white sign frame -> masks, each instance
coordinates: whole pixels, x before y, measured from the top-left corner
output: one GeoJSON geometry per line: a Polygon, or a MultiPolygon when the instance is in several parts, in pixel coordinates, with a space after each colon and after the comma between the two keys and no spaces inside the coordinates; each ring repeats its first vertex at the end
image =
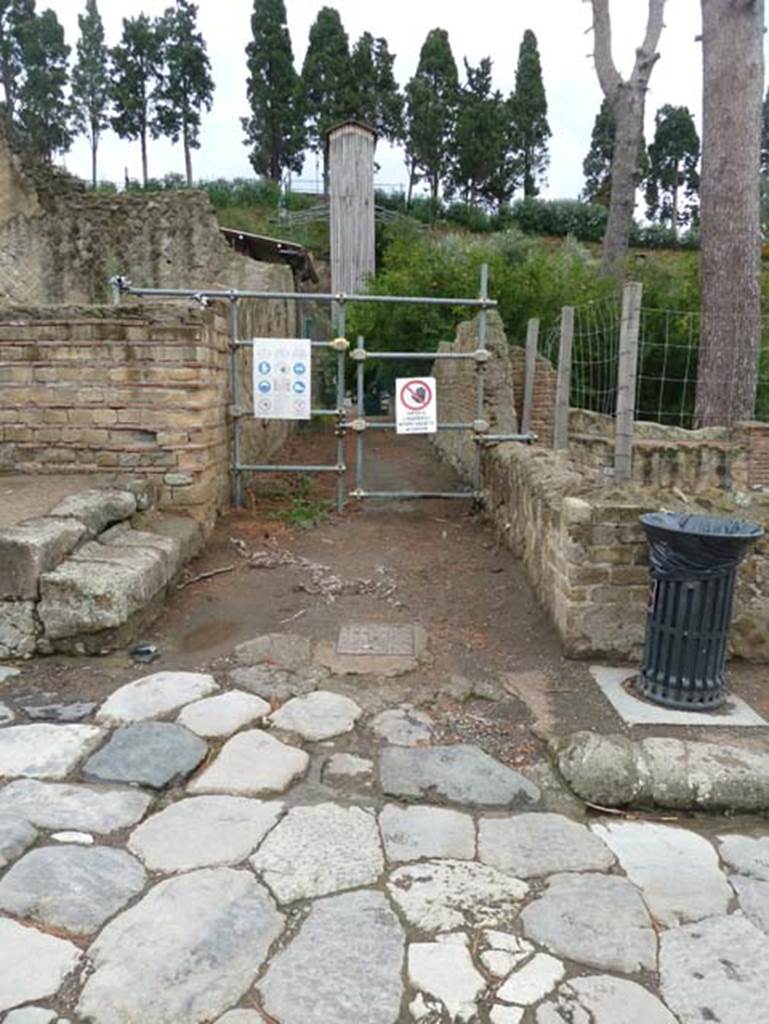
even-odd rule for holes
{"type": "Polygon", "coordinates": [[[395,385],[396,411],[396,433],[401,435],[432,434],[437,432],[437,386],[435,377],[411,377],[407,378],[396,378],[395,385]]]}
{"type": "Polygon", "coordinates": [[[310,339],[288,338],[251,338],[253,364],[253,394],[254,414],[256,418],[268,420],[307,420],[311,419],[312,389],[312,368],[311,343],[310,339]]]}

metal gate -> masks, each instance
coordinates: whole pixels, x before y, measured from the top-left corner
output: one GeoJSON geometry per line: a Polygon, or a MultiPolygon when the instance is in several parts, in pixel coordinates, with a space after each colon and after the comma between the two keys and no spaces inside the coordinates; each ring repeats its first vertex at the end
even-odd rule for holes
{"type": "Polygon", "coordinates": [[[486,347],[487,310],[497,308],[497,301],[488,298],[488,268],[481,266],[479,296],[474,298],[342,294],[232,290],[137,288],[121,276],[111,279],[113,305],[119,305],[122,294],[143,298],[193,299],[205,306],[212,300],[228,303],[228,330],[230,342],[230,390],[233,437],[231,466],[234,504],[243,505],[243,474],[265,472],[302,473],[331,473],[336,475],[336,505],[339,512],[343,510],[346,498],[361,500],[370,498],[414,499],[433,498],[478,500],[480,496],[482,449],[485,444],[503,441],[532,442],[534,434],[491,434],[489,422],[485,415],[484,371],[490,355],[486,347]],[[270,301],[326,302],[330,304],[336,337],[329,340],[312,340],[312,349],[329,349],[336,354],[336,409],[312,408],[312,417],[331,417],[335,420],[336,460],[333,464],[317,465],[242,463],[241,458],[242,418],[250,414],[240,404],[244,391],[239,370],[239,350],[252,345],[252,341],[238,338],[238,301],[247,299],[270,301]],[[369,360],[416,360],[433,362],[444,359],[471,360],[475,366],[476,418],[471,422],[437,422],[437,430],[466,431],[472,433],[476,449],[470,489],[451,492],[407,491],[374,491],[365,489],[365,432],[371,429],[396,430],[396,422],[375,422],[366,419],[364,402],[365,366],[369,360]],[[345,336],[346,310],[353,303],[417,304],[479,309],[478,347],[474,352],[406,351],[366,350],[363,337],[358,337],[354,348],[345,336]],[[347,359],[354,363],[356,370],[356,406],[354,418],[349,418],[345,407],[347,359]],[[355,487],[347,490],[346,438],[349,431],[355,435],[355,487]]]}

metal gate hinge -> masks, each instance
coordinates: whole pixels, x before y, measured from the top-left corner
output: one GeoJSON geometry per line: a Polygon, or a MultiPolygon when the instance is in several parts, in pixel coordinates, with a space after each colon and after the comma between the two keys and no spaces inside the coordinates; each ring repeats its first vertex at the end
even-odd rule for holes
{"type": "Polygon", "coordinates": [[[344,337],[340,336],[329,342],[329,347],[333,350],[338,352],[341,351],[347,351],[350,346],[349,340],[344,337]]]}
{"type": "Polygon", "coordinates": [[[367,426],[367,421],[363,418],[356,418],[349,422],[348,426],[355,432],[361,432],[366,430],[367,426]]]}

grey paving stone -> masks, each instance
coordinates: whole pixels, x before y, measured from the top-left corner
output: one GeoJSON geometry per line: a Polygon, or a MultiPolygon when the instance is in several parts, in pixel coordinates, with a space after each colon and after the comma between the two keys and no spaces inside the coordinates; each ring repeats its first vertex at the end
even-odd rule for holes
{"type": "Polygon", "coordinates": [[[131,826],[143,816],[151,802],[150,796],[132,789],[98,787],[24,779],[12,782],[0,790],[0,811],[18,814],[40,828],[49,829],[71,829],[104,834],[131,826]]]}
{"type": "Polygon", "coordinates": [[[505,1006],[496,1003],[490,1011],[490,1020],[491,1024],[521,1024],[523,1017],[524,1009],[512,1006],[505,1006]]]}
{"type": "Polygon", "coordinates": [[[35,602],[30,601],[0,601],[0,658],[27,658],[35,652],[39,629],[35,616],[35,602]]]}
{"type": "Polygon", "coordinates": [[[339,753],[331,756],[324,764],[322,772],[323,782],[328,784],[370,780],[373,773],[373,760],[346,753],[339,753]]]}
{"type": "Polygon", "coordinates": [[[238,1002],[253,982],[272,943],[281,933],[284,920],[270,897],[251,872],[223,867],[196,871],[159,882],[140,901],[108,924],[87,952],[95,967],[83,989],[76,1013],[94,1024],[199,1024],[214,1019],[238,1002]]]}
{"type": "Polygon", "coordinates": [[[264,1019],[261,1014],[254,1010],[244,1009],[236,1009],[230,1011],[216,1021],[216,1024],[264,1024],[264,1019]]]}
{"type": "Polygon", "coordinates": [[[81,953],[77,946],[68,941],[46,934],[38,930],[4,918],[0,918],[0,999],[0,1011],[10,1009],[33,1000],[44,999],[56,993],[66,976],[77,966],[81,953]]]}
{"type": "Polygon", "coordinates": [[[148,879],[140,863],[124,851],[107,847],[86,848],[75,845],[41,847],[29,852],[8,871],[0,881],[0,909],[44,926],[62,929],[74,935],[86,935],[91,933],[141,891],[148,879]]]}
{"type": "Polygon", "coordinates": [[[405,945],[402,927],[381,893],[363,890],[321,900],[314,904],[297,937],[274,957],[265,977],[258,985],[266,1011],[283,1024],[392,1024],[398,1019],[403,991],[401,975],[405,945]]]}
{"type": "Polygon", "coordinates": [[[640,890],[653,917],[661,924],[666,926],[726,914],[734,893],[721,872],[714,847],[704,838],[691,831],[650,822],[607,822],[593,825],[593,830],[616,854],[625,873],[640,890]]]}
{"type": "Polygon", "coordinates": [[[430,743],[434,734],[434,723],[431,717],[426,713],[410,706],[387,709],[379,713],[371,722],[371,729],[377,736],[391,744],[403,746],[416,746],[430,743]]]}
{"type": "Polygon", "coordinates": [[[219,688],[212,676],[203,673],[162,671],[136,680],[119,688],[105,701],[98,713],[97,719],[104,724],[118,725],[158,718],[215,692],[219,688]]]}
{"type": "Polygon", "coordinates": [[[435,860],[398,868],[390,874],[387,886],[389,894],[410,924],[427,933],[449,931],[467,926],[478,927],[505,926],[517,917],[520,903],[529,891],[526,883],[484,865],[461,860],[435,860]]]}
{"type": "Polygon", "coordinates": [[[309,664],[312,658],[312,642],[307,638],[296,634],[286,633],[265,634],[239,645],[234,649],[234,658],[241,665],[255,665],[265,662],[275,667],[292,671],[299,669],[309,664]]]}
{"type": "Polygon", "coordinates": [[[219,793],[250,796],[256,796],[284,792],[292,783],[305,775],[309,762],[309,757],[306,752],[283,743],[262,730],[250,730],[237,734],[227,741],[212,764],[188,785],[188,792],[192,794],[219,793]]]}
{"type": "Polygon", "coordinates": [[[98,702],[88,701],[62,701],[58,700],[55,692],[23,696],[12,701],[15,707],[23,712],[31,719],[36,720],[67,723],[72,722],[77,722],[92,715],[98,706],[98,702]]]}
{"type": "Polygon", "coordinates": [[[677,1024],[676,1019],[664,1005],[654,995],[637,983],[607,975],[595,975],[587,977],[574,978],[559,987],[555,1000],[539,1007],[535,1024],[677,1024]]]}
{"type": "Polygon", "coordinates": [[[476,746],[468,745],[455,745],[424,748],[390,747],[383,750],[380,760],[380,782],[384,793],[405,798],[442,798],[451,802],[476,806],[500,806],[525,805],[537,802],[540,797],[540,790],[519,773],[503,765],[476,746]]]}
{"type": "Polygon", "coordinates": [[[379,823],[387,859],[392,862],[418,860],[422,858],[474,859],[476,839],[473,819],[468,815],[451,809],[421,805],[404,807],[388,803],[379,814],[379,823]]]}
{"type": "Polygon", "coordinates": [[[730,880],[737,893],[740,906],[744,913],[753,924],[769,935],[769,882],[746,877],[732,876],[730,880]]]}
{"type": "Polygon", "coordinates": [[[270,703],[255,695],[236,690],[232,690],[188,704],[179,714],[177,721],[198,735],[208,738],[228,737],[240,729],[262,718],[270,712],[270,703]]]}
{"type": "Polygon", "coordinates": [[[533,958],[515,970],[496,993],[497,998],[503,1002],[525,1006],[534,1005],[550,993],[564,976],[566,969],[560,960],[545,953],[536,953],[533,958]]]}
{"type": "Polygon", "coordinates": [[[27,1006],[10,1012],[4,1019],[4,1024],[53,1024],[57,1016],[55,1012],[41,1007],[35,1007],[27,1006]]]}
{"type": "Polygon", "coordinates": [[[407,969],[409,982],[412,988],[427,994],[440,1002],[452,1021],[469,1021],[477,1018],[477,1007],[476,1002],[486,987],[486,980],[475,967],[469,952],[464,944],[452,942],[416,942],[409,945],[407,969]]]}
{"type": "Polygon", "coordinates": [[[0,701],[0,725],[5,725],[11,723],[15,718],[15,714],[11,707],[0,701]]]}
{"type": "Polygon", "coordinates": [[[560,872],[601,871],[609,869],[614,862],[614,857],[606,845],[585,827],[559,814],[547,813],[525,813],[502,818],[483,818],[479,821],[478,856],[482,862],[524,878],[543,876],[560,872]]]}
{"type": "Polygon", "coordinates": [[[81,759],[93,750],[103,738],[105,731],[95,726],[76,724],[60,725],[40,723],[25,725],[14,725],[0,730],[0,777],[23,777],[61,779],[70,773],[81,759]]]}
{"type": "Polygon", "coordinates": [[[286,701],[295,696],[301,696],[316,690],[329,678],[329,671],[314,665],[292,672],[266,664],[260,664],[235,669],[229,673],[229,681],[233,686],[247,690],[267,700],[286,701]]]}
{"type": "Polygon", "coordinates": [[[383,870],[384,862],[374,814],[359,807],[346,808],[330,803],[293,808],[268,836],[251,860],[251,865],[270,888],[280,903],[284,904],[375,883],[383,870]]]}
{"type": "Polygon", "coordinates": [[[725,835],[720,837],[719,853],[722,860],[736,873],[740,875],[752,877],[769,882],[769,836],[753,837],[738,835],[725,835]]]}
{"type": "Polygon", "coordinates": [[[268,720],[270,725],[282,730],[294,733],[311,742],[323,741],[351,731],[355,723],[362,713],[361,708],[351,699],[339,694],[319,690],[305,696],[293,698],[272,714],[268,720]]]}
{"type": "Polygon", "coordinates": [[[727,917],[711,918],[662,933],[660,941],[660,993],[681,1024],[701,1024],[706,1021],[728,1024],[765,1021],[767,1017],[766,991],[769,986],[769,938],[741,915],[733,914],[727,917]]]}
{"type": "Polygon", "coordinates": [[[4,868],[15,860],[30,846],[34,843],[37,837],[37,831],[30,822],[19,816],[2,810],[2,790],[0,790],[0,869],[4,868]]]}
{"type": "Polygon", "coordinates": [[[0,563],[4,567],[0,580],[0,599],[18,599],[37,600],[40,574],[54,567],[71,551],[86,532],[85,526],[73,519],[43,518],[27,520],[17,525],[0,530],[0,563]]]}
{"type": "Polygon", "coordinates": [[[281,815],[284,805],[280,802],[265,802],[249,798],[226,796],[199,796],[178,801],[146,820],[133,831],[128,842],[128,849],[141,858],[149,870],[168,873],[218,865],[239,863],[252,853],[281,815]]]}
{"type": "Polygon", "coordinates": [[[634,973],[641,969],[655,970],[657,961],[657,943],[649,915],[636,888],[625,878],[586,873],[557,875],[550,878],[546,892],[523,910],[521,916],[526,937],[545,947],[555,954],[600,969],[634,973]]]}
{"type": "Polygon", "coordinates": [[[83,769],[84,778],[91,780],[140,784],[158,789],[182,779],[192,772],[205,757],[208,749],[205,742],[183,727],[174,723],[156,722],[142,722],[116,729],[109,741],[87,761],[83,769]]]}

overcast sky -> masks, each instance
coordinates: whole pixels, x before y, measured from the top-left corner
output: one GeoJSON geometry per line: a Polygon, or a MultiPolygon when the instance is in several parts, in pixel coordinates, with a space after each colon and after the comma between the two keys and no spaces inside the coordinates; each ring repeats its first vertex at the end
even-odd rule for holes
{"type": "MultiPolygon", "coordinates": [[[[551,161],[545,194],[552,197],[575,197],[582,188],[582,165],[601,96],[591,58],[590,5],[582,0],[474,0],[471,4],[440,0],[338,0],[336,5],[352,44],[364,30],[385,38],[396,57],[395,72],[401,87],[414,73],[424,37],[435,26],[447,29],[459,69],[465,56],[473,65],[486,56],[492,57],[495,85],[506,94],[512,89],[520,39],[526,28],[532,29],[538,38],[553,137],[550,142],[551,161]]],[[[253,175],[242,140],[240,117],[247,113],[245,47],[249,39],[252,0],[199,0],[199,26],[206,40],[216,86],[212,112],[204,117],[200,150],[192,156],[194,175],[203,178],[253,175]]],[[[668,0],[659,61],[653,72],[647,103],[647,137],[652,136],[654,111],[664,103],[689,106],[699,126],[701,101],[701,45],[694,40],[700,30],[700,0],[668,0]]],[[[614,56],[621,71],[628,71],[644,32],[647,0],[612,0],[614,56]]],[[[124,142],[108,131],[100,144],[99,177],[122,182],[126,169],[132,178],[140,177],[139,144],[124,142]]],[[[122,18],[140,14],[159,15],[168,4],[166,0],[99,0],[109,46],[119,41],[122,18]]],[[[310,26],[322,4],[319,0],[285,0],[297,69],[302,65],[310,26]]],[[[150,175],[184,171],[183,152],[162,139],[149,143],[150,175]]],[[[377,152],[379,184],[405,183],[402,152],[379,146],[377,152]]],[[[68,43],[74,48],[78,35],[77,16],[84,7],[84,0],[47,0],[63,23],[68,43]]],[[[64,161],[70,170],[83,177],[91,175],[88,142],[80,138],[64,161]]],[[[301,177],[310,180],[316,176],[315,157],[310,155],[301,177]]]]}

